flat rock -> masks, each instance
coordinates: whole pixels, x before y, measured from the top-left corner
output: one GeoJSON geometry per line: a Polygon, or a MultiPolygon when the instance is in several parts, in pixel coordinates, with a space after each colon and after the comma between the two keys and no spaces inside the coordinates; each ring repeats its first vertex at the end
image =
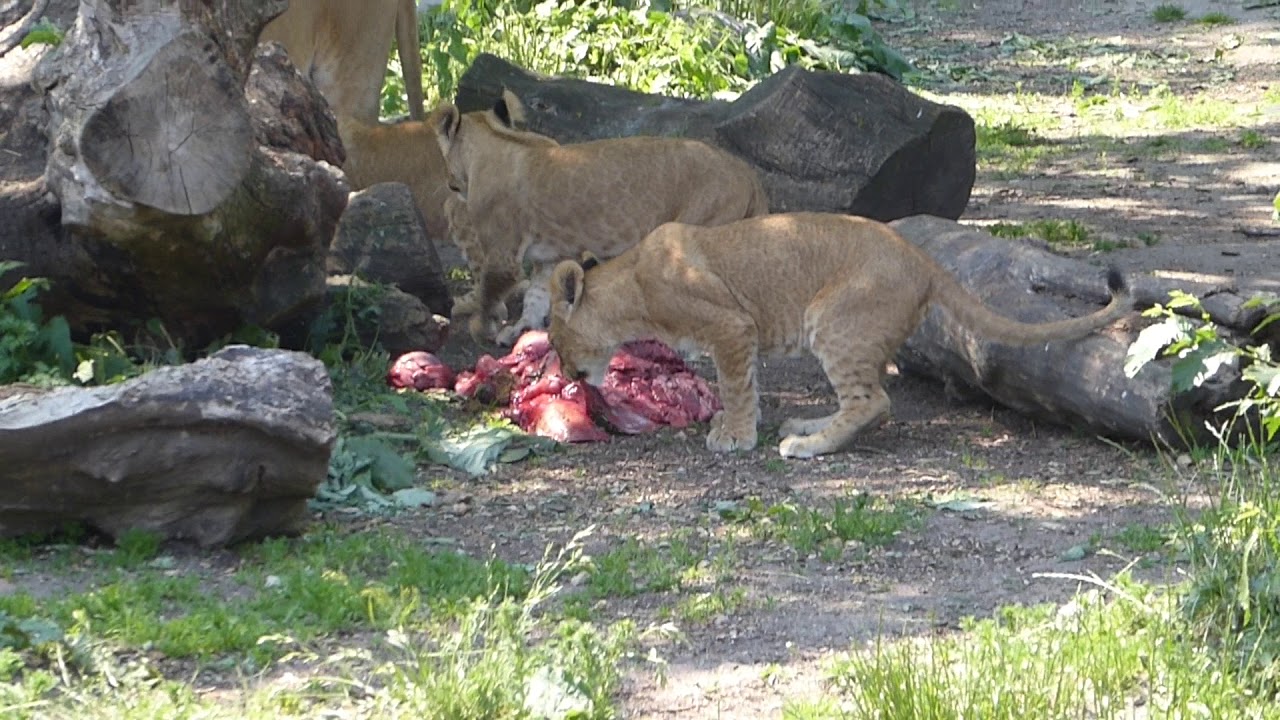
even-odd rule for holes
{"type": "Polygon", "coordinates": [[[59,530],[70,522],[81,522],[113,537],[132,529],[150,530],[166,538],[185,538],[206,547],[301,531],[309,518],[307,502],[326,475],[330,452],[336,437],[330,381],[322,363],[305,353],[230,346],[201,361],[179,366],[159,368],[127,382],[101,387],[63,387],[47,390],[21,386],[0,387],[0,536],[8,537],[59,530]]]}

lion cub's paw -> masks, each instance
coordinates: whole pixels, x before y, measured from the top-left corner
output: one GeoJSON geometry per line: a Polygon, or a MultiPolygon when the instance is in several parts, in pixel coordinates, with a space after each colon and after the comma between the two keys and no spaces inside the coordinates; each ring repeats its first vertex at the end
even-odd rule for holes
{"type": "Polygon", "coordinates": [[[505,327],[497,334],[495,341],[497,345],[504,347],[513,347],[518,339],[528,330],[532,329],[532,326],[523,322],[519,322],[505,327]]]}
{"type": "Polygon", "coordinates": [[[707,449],[717,452],[728,452],[736,450],[751,450],[757,445],[757,431],[753,425],[748,429],[739,429],[735,431],[729,428],[722,411],[712,418],[711,427],[706,440],[707,449]]]}
{"type": "Polygon", "coordinates": [[[819,448],[811,437],[795,435],[790,435],[783,438],[779,445],[779,454],[785,458],[812,458],[822,453],[823,449],[819,448]]]}

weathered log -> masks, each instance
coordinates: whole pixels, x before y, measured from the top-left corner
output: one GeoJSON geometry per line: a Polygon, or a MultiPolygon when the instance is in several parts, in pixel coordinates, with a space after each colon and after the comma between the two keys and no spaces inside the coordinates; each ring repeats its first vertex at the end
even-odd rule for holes
{"type": "MultiPolygon", "coordinates": [[[[1239,374],[1228,371],[1190,393],[1172,393],[1169,361],[1153,361],[1132,379],[1122,371],[1128,347],[1145,324],[1138,310],[1167,299],[1169,288],[1198,289],[1179,282],[1135,275],[1129,278],[1137,306],[1134,313],[1103,331],[1078,341],[1019,347],[991,343],[956,326],[943,311],[933,310],[896,356],[899,369],[942,380],[950,392],[965,396],[976,390],[1009,407],[1046,422],[1077,427],[1111,437],[1180,445],[1186,438],[1203,436],[1205,421],[1217,418],[1213,408],[1240,395],[1239,374]]],[[[890,223],[900,234],[924,249],[996,312],[1022,321],[1041,322],[1085,314],[1108,300],[1104,268],[1054,254],[1033,243],[997,238],[985,232],[938,217],[914,216],[890,223]]],[[[1222,315],[1247,324],[1249,311],[1239,311],[1244,299],[1218,295],[1222,315]]]]}
{"type": "Polygon", "coordinates": [[[456,103],[463,112],[491,108],[505,86],[524,101],[530,129],[566,142],[635,135],[683,136],[708,141],[741,156],[759,171],[775,212],[806,210],[850,213],[886,220],[921,213],[957,219],[966,207],[975,176],[975,132],[973,120],[963,109],[924,100],[884,75],[813,72],[793,65],[770,76],[733,102],[689,100],[639,93],[621,88],[573,79],[539,77],[492,55],[481,54],[460,79],[456,103]]]}
{"type": "Polygon", "coordinates": [[[330,384],[324,365],[307,354],[232,346],[196,363],[158,369],[121,384],[92,388],[68,387],[46,390],[9,386],[0,390],[0,537],[57,531],[70,522],[82,522],[113,537],[132,529],[151,530],[166,538],[186,538],[207,547],[271,535],[300,533],[309,519],[307,502],[327,473],[329,455],[336,438],[330,384]]]}
{"type": "Polygon", "coordinates": [[[250,110],[255,139],[258,144],[265,147],[302,153],[315,160],[341,167],[347,158],[336,119],[315,85],[303,77],[291,63],[283,46],[277,43],[263,43],[257,48],[253,65],[245,91],[250,110]]]}
{"type": "MultiPolygon", "coordinates": [[[[0,211],[0,257],[26,261],[23,273],[51,278],[55,291],[41,298],[48,312],[66,315],[78,333],[159,317],[178,341],[195,348],[246,323],[275,329],[305,323],[323,301],[326,250],[348,194],[344,178],[331,167],[294,153],[259,149],[244,94],[259,28],[286,5],[283,0],[212,3],[85,0],[60,47],[45,52],[38,65],[4,88],[0,107],[17,107],[13,132],[23,143],[20,161],[1,166],[0,211]],[[21,88],[24,84],[47,93],[43,99],[21,88]]],[[[13,52],[0,60],[0,76],[8,76],[13,52]]]]}

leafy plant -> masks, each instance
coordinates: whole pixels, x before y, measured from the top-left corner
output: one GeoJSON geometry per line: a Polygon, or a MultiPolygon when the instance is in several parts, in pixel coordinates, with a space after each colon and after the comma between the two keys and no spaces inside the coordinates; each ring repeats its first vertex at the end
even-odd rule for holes
{"type": "MultiPolygon", "coordinates": [[[[1171,380],[1175,392],[1184,392],[1200,386],[1214,376],[1224,367],[1242,367],[1241,376],[1251,387],[1245,396],[1222,404],[1215,410],[1232,412],[1228,424],[1256,417],[1263,434],[1262,442],[1271,442],[1280,430],[1280,366],[1272,355],[1268,344],[1237,346],[1223,339],[1199,299],[1187,293],[1174,290],[1167,304],[1158,304],[1142,313],[1146,316],[1163,320],[1144,329],[1130,346],[1123,370],[1131,378],[1159,355],[1176,358],[1171,367],[1171,380]],[[1201,320],[1197,323],[1181,314],[1178,310],[1198,312],[1201,320]]],[[[1274,297],[1255,297],[1245,304],[1246,308],[1267,307],[1270,313],[1252,330],[1255,335],[1280,318],[1280,300],[1274,297]]],[[[1228,426],[1213,429],[1224,440],[1228,426]]]]}
{"type": "MultiPolygon", "coordinates": [[[[69,326],[61,315],[45,322],[41,307],[36,301],[37,294],[50,286],[48,279],[23,277],[0,294],[0,384],[18,382],[53,383],[66,382],[76,364],[69,326]]],[[[24,263],[12,261],[0,261],[0,275],[19,269],[24,263]]]]}
{"type": "MultiPolygon", "coordinates": [[[[482,52],[491,52],[538,73],[579,77],[619,85],[645,92],[701,98],[742,92],[759,79],[790,64],[833,70],[876,70],[900,78],[913,69],[907,59],[884,43],[865,14],[817,0],[714,2],[670,2],[583,0],[547,0],[535,3],[526,1],[509,3],[449,1],[425,14],[420,25],[425,67],[431,68],[436,77],[423,85],[436,88],[440,98],[453,97],[460,74],[482,52]]],[[[385,88],[384,99],[400,97],[394,81],[385,88]]]]}

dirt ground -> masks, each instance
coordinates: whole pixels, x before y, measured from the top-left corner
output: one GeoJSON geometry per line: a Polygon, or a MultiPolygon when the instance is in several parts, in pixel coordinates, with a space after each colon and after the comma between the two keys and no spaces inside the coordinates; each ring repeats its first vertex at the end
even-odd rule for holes
{"type": "MultiPolygon", "coordinates": [[[[818,696],[831,654],[883,633],[926,635],[949,632],[964,616],[986,616],[1001,605],[1065,600],[1080,583],[1037,573],[1111,574],[1138,557],[1108,539],[1130,526],[1157,527],[1173,518],[1173,505],[1197,494],[1187,472],[1171,472],[1149,447],[1122,447],[981,403],[948,404],[940,386],[926,380],[892,375],[887,386],[895,407],[892,421],[867,434],[856,451],[814,461],[780,463],[768,436],[795,406],[829,401],[829,388],[814,361],[767,362],[761,373],[764,441],[758,451],[723,457],[704,450],[703,430],[675,431],[579,447],[533,462],[506,466],[479,481],[453,477],[438,508],[396,521],[423,533],[454,538],[468,551],[530,562],[548,542],[562,543],[588,524],[598,527],[588,546],[597,554],[630,538],[656,541],[682,531],[706,545],[708,556],[734,547],[733,579],[720,587],[741,591],[741,604],[704,622],[678,622],[682,638],[658,646],[669,665],[665,684],[643,666],[630,673],[625,692],[626,718],[778,717],[786,699],[818,696]],[[974,497],[990,503],[978,511],[927,511],[922,526],[904,533],[885,549],[850,548],[838,562],[799,556],[790,546],[751,538],[715,511],[726,502],[784,502],[820,509],[860,491],[884,498],[974,497]],[[1101,550],[1075,560],[1079,545],[1101,550]]],[[[929,88],[940,95],[1006,97],[1022,90],[1062,94],[1060,125],[1043,135],[1081,147],[1014,177],[981,169],[964,220],[975,224],[1048,218],[1080,220],[1099,236],[1122,246],[1108,257],[1131,271],[1192,271],[1219,275],[1224,283],[1280,291],[1280,240],[1240,232],[1272,229],[1269,200],[1280,187],[1280,104],[1262,108],[1265,146],[1246,150],[1233,143],[1215,153],[1097,152],[1065,96],[1086,63],[1031,65],[1010,43],[1103,42],[1114,57],[1157,59],[1107,68],[1109,76],[1144,89],[1165,82],[1174,91],[1256,102],[1280,80],[1278,8],[1244,11],[1238,2],[1182,2],[1192,18],[1217,9],[1238,19],[1234,25],[1210,28],[1191,22],[1160,24],[1150,18],[1155,2],[1005,0],[972,4],[916,2],[916,18],[880,27],[890,42],[924,65],[981,69],[955,85],[929,88]],[[1219,48],[1228,48],[1217,63],[1204,62],[1219,48]]],[[[601,619],[632,618],[641,627],[669,619],[672,606],[706,587],[601,601],[595,609],[601,619]]],[[[1168,559],[1134,566],[1143,577],[1162,579],[1177,571],[1168,559]]],[[[476,347],[456,343],[446,355],[473,359],[476,347]]],[[[1215,132],[1187,131],[1181,140],[1192,146],[1215,132]]]]}

